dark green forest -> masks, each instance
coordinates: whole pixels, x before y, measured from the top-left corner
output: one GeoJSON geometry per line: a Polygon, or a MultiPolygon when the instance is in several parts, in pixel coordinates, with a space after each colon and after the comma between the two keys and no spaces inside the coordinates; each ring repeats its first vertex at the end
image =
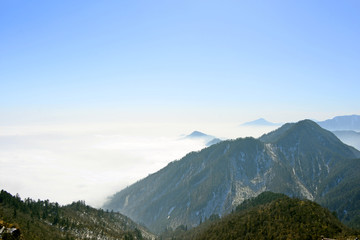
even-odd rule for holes
{"type": "Polygon", "coordinates": [[[52,203],[47,200],[43,201],[41,200],[35,201],[29,198],[22,200],[18,195],[14,196],[3,190],[0,193],[0,218],[2,225],[8,228],[12,227],[17,229],[22,234],[15,236],[8,234],[3,234],[2,239],[62,239],[123,239],[130,240],[152,238],[153,235],[147,232],[146,229],[136,224],[126,217],[118,213],[95,209],[87,205],[83,201],[73,202],[71,205],[61,206],[57,203],[52,203]]]}
{"type": "MultiPolygon", "coordinates": [[[[287,195],[268,192],[264,192],[255,198],[247,199],[230,214],[221,218],[219,215],[213,215],[201,222],[199,226],[191,229],[183,225],[174,230],[169,228],[157,239],[195,239],[199,240],[224,239],[316,239],[322,238],[353,239],[360,236],[360,232],[345,226],[340,222],[335,213],[330,211],[311,201],[288,197],[287,195]]],[[[75,202],[69,205],[61,206],[57,203],[52,203],[48,200],[42,201],[35,201],[29,198],[22,200],[18,195],[14,196],[3,190],[0,193],[0,228],[6,229],[0,235],[0,239],[66,239],[122,239],[126,240],[145,239],[155,239],[155,237],[144,228],[136,224],[126,217],[118,213],[95,209],[87,205],[82,201],[75,202]]]]}
{"type": "Polygon", "coordinates": [[[269,192],[264,192],[255,198],[247,200],[238,206],[234,212],[222,218],[215,218],[209,219],[194,229],[188,230],[183,227],[163,234],[161,239],[195,239],[199,240],[224,239],[237,239],[241,240],[264,239],[320,239],[323,237],[327,238],[346,239],[354,239],[359,236],[359,231],[346,227],[337,219],[336,214],[309,200],[302,200],[288,197],[282,194],[277,194],[269,192]]]}

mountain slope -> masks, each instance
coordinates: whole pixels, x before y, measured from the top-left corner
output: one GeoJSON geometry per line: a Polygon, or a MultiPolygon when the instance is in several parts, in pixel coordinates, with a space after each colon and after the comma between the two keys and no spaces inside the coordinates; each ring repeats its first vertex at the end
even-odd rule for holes
{"type": "Polygon", "coordinates": [[[360,132],[351,131],[347,130],[348,131],[333,131],[333,132],[340,140],[346,144],[347,144],[354,147],[358,150],[360,150],[360,132]]]}
{"type": "Polygon", "coordinates": [[[319,186],[319,196],[317,197],[317,201],[324,206],[337,213],[340,220],[350,226],[355,228],[360,229],[360,177],[359,168],[360,170],[360,159],[349,159],[337,164],[329,174],[319,186]]]}
{"type": "Polygon", "coordinates": [[[347,130],[360,131],[360,115],[350,115],[346,116],[339,116],[335,117],[332,119],[330,119],[323,121],[318,122],[319,125],[324,128],[332,131],[337,130],[347,130]]]}
{"type": "MultiPolygon", "coordinates": [[[[339,160],[345,157],[350,158],[359,157],[359,152],[355,149],[344,144],[332,133],[318,126],[315,122],[308,120],[304,120],[289,126],[285,126],[279,130],[280,136],[273,137],[272,139],[268,137],[275,134],[271,133],[267,137],[267,141],[275,145],[280,151],[279,156],[282,161],[294,174],[297,180],[303,184],[308,192],[307,198],[313,200],[317,193],[317,187],[323,179],[327,177],[330,171],[339,160]]],[[[262,139],[266,138],[266,135],[259,138],[262,139]]]]}
{"type": "Polygon", "coordinates": [[[198,152],[190,153],[180,160],[171,163],[159,171],[115,194],[104,207],[118,211],[147,226],[153,231],[161,232],[170,227],[174,229],[181,225],[193,227],[213,214],[217,214],[221,216],[230,212],[239,204],[246,199],[256,196],[265,191],[281,192],[291,196],[297,196],[303,198],[314,199],[319,195],[318,186],[332,170],[336,164],[347,158],[351,159],[360,156],[357,150],[344,144],[333,134],[321,128],[315,123],[309,120],[305,120],[294,124],[289,124],[270,134],[259,139],[248,138],[224,141],[198,152]]]}
{"type": "Polygon", "coordinates": [[[263,191],[264,187],[264,181],[252,182],[252,180],[269,176],[265,171],[272,160],[266,152],[264,144],[255,139],[250,138],[222,142],[198,152],[192,152],[179,161],[173,162],[163,169],[114,195],[111,201],[104,208],[116,209],[138,221],[142,222],[156,232],[160,232],[169,227],[174,228],[182,224],[192,226],[196,226],[203,218],[208,217],[213,213],[221,214],[231,211],[232,207],[245,199],[263,191]]]}
{"type": "Polygon", "coordinates": [[[184,239],[280,239],[321,239],[322,237],[341,238],[356,234],[343,225],[327,210],[315,203],[307,200],[292,199],[283,195],[266,192],[240,205],[237,211],[205,227],[199,226],[199,229],[194,229],[185,235],[184,239]]]}
{"type": "Polygon", "coordinates": [[[155,236],[143,227],[136,224],[127,217],[117,213],[111,212],[107,212],[89,207],[85,203],[80,201],[66,206],[60,206],[56,203],[50,203],[48,200],[44,201],[34,201],[30,199],[22,200],[17,196],[13,196],[2,189],[0,193],[0,219],[14,224],[21,233],[21,239],[114,239],[155,239],[155,236]]]}

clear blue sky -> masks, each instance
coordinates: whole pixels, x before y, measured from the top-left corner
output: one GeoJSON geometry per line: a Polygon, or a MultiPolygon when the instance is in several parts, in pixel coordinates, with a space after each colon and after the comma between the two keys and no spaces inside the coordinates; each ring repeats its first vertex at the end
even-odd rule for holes
{"type": "Polygon", "coordinates": [[[39,115],[39,119],[59,110],[64,114],[85,111],[96,113],[103,111],[119,113],[119,119],[122,111],[145,118],[154,115],[162,117],[170,113],[177,117],[196,112],[208,118],[220,114],[238,121],[261,116],[274,121],[287,121],[281,117],[293,114],[310,118],[328,118],[335,115],[360,113],[360,1],[354,1],[198,1],[38,1],[2,0],[0,4],[0,109],[2,122],[11,122],[13,118],[27,119],[39,115]]]}

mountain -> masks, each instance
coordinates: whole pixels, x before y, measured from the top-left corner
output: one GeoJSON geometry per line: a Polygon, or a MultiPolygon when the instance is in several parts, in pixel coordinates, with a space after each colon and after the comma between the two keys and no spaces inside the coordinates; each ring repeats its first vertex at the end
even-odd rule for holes
{"type": "Polygon", "coordinates": [[[210,141],[206,143],[207,148],[208,147],[212,145],[216,144],[222,141],[222,140],[218,138],[215,138],[210,141]]]}
{"type": "Polygon", "coordinates": [[[323,206],[336,212],[340,220],[349,226],[355,228],[360,229],[360,176],[359,172],[360,166],[360,159],[347,159],[339,162],[319,186],[319,194],[316,200],[323,206]]]}
{"type": "Polygon", "coordinates": [[[1,189],[0,196],[0,239],[96,239],[155,239],[155,235],[151,233],[145,228],[135,223],[127,217],[118,213],[95,209],[88,206],[82,201],[75,202],[69,205],[64,206],[60,206],[56,203],[52,203],[48,201],[35,201],[28,198],[23,201],[19,196],[13,196],[7,192],[1,189]]]}
{"type": "Polygon", "coordinates": [[[345,130],[360,131],[360,115],[349,115],[345,116],[339,116],[323,121],[318,122],[319,125],[324,128],[328,130],[334,131],[335,130],[345,130]]]}
{"type": "Polygon", "coordinates": [[[222,141],[220,139],[210,135],[208,135],[204,133],[197,131],[195,131],[190,134],[186,136],[185,135],[185,139],[196,139],[204,141],[205,145],[208,147],[212,145],[222,141]]]}
{"type": "Polygon", "coordinates": [[[198,131],[195,131],[190,134],[185,137],[187,138],[214,138],[214,137],[203,133],[198,131]]]}
{"type": "Polygon", "coordinates": [[[243,126],[278,126],[282,124],[274,123],[270,122],[266,120],[263,118],[259,118],[259,119],[252,121],[241,124],[243,126]]]}
{"type": "Polygon", "coordinates": [[[349,131],[333,131],[333,132],[340,140],[346,144],[347,144],[356,148],[356,149],[360,150],[360,132],[351,131],[347,130],[349,131]]]}
{"type": "Polygon", "coordinates": [[[206,239],[277,239],[321,239],[324,237],[329,237],[339,239],[355,239],[356,232],[346,227],[329,211],[318,204],[310,201],[291,198],[281,194],[277,194],[269,192],[264,192],[257,197],[246,201],[237,208],[236,211],[220,219],[206,222],[189,231],[183,231],[179,234],[173,235],[174,239],[195,239],[199,240],[206,239]]]}
{"type": "Polygon", "coordinates": [[[166,167],[157,172],[117,193],[111,197],[104,207],[118,211],[147,226],[154,232],[160,233],[169,228],[175,229],[179,226],[186,225],[190,228],[196,226],[205,219],[214,214],[221,216],[230,212],[240,203],[265,191],[271,191],[312,200],[319,199],[326,193],[319,191],[319,187],[328,176],[335,171],[335,167],[345,159],[352,159],[360,157],[360,152],[353,148],[343,143],[332,133],[323,129],[314,122],[309,120],[306,120],[291,124],[286,124],[277,130],[265,135],[258,139],[252,138],[241,138],[234,140],[223,141],[197,152],[193,152],[188,154],[180,160],[169,163],[166,167]]]}

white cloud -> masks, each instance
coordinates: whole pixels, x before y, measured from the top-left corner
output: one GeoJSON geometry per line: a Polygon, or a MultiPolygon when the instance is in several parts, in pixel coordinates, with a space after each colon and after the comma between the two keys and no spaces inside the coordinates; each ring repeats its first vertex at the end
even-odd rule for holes
{"type": "MultiPolygon", "coordinates": [[[[219,137],[230,136],[229,138],[251,135],[250,130],[254,133],[254,129],[239,128],[235,125],[225,128],[220,125],[201,125],[203,129],[199,129],[195,126],[178,125],[176,129],[172,124],[150,123],[146,124],[130,124],[64,125],[22,126],[0,127],[0,164],[2,172],[0,176],[0,187],[14,194],[19,193],[21,197],[30,197],[34,199],[48,199],[64,204],[79,200],[84,200],[89,204],[96,207],[100,207],[107,197],[151,173],[155,172],[174,160],[180,159],[190,151],[199,150],[204,147],[204,142],[193,140],[185,140],[180,137],[181,132],[188,134],[194,130],[200,130],[219,137]]],[[[254,135],[260,135],[258,130],[254,135]]]]}
{"type": "Polygon", "coordinates": [[[180,140],[176,137],[160,137],[149,134],[139,135],[124,135],[118,129],[112,133],[103,129],[91,130],[82,128],[75,130],[71,127],[67,128],[63,126],[62,128],[52,127],[21,127],[2,131],[0,138],[0,163],[2,171],[0,178],[0,184],[2,188],[13,193],[18,193],[23,197],[30,197],[36,199],[47,199],[65,204],[81,199],[94,206],[100,207],[106,197],[120,190],[130,184],[165,166],[169,162],[180,158],[190,151],[200,149],[204,146],[201,142],[180,140]]]}

